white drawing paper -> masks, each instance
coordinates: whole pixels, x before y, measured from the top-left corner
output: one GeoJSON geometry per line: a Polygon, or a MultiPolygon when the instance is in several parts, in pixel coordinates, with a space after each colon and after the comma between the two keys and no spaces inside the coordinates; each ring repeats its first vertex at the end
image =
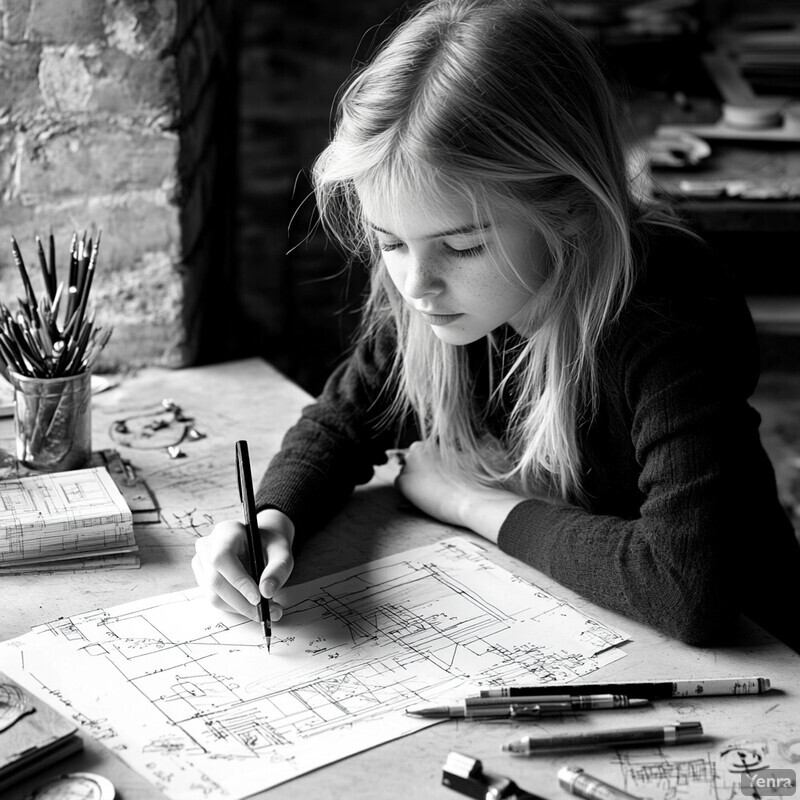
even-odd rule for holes
{"type": "Polygon", "coordinates": [[[54,621],[0,645],[0,668],[79,724],[172,799],[242,798],[334,761],[434,723],[405,714],[406,709],[460,696],[473,685],[573,681],[625,655],[617,646],[627,638],[526,581],[491,563],[478,546],[457,537],[287,589],[282,595],[286,616],[273,627],[272,649],[268,655],[258,623],[213,610],[197,588],[54,621]]]}

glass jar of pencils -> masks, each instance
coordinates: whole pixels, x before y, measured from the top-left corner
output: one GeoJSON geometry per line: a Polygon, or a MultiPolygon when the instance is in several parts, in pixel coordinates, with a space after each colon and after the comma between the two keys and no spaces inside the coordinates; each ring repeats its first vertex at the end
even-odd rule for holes
{"type": "Polygon", "coordinates": [[[85,371],[74,375],[52,378],[25,376],[9,370],[9,379],[14,388],[15,402],[14,411],[16,455],[18,462],[32,469],[49,472],[77,469],[87,465],[91,456],[91,371],[85,371]]]}

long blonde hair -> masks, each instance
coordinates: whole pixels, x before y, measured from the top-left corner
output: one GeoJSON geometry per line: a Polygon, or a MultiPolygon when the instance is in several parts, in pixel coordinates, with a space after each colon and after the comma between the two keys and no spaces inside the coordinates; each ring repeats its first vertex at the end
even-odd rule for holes
{"type": "MultiPolygon", "coordinates": [[[[398,350],[388,391],[394,392],[391,412],[396,418],[412,410],[425,437],[436,438],[444,457],[483,481],[583,501],[578,427],[592,408],[598,392],[597,349],[606,327],[620,312],[635,282],[637,268],[632,253],[632,233],[643,214],[631,193],[615,100],[589,47],[580,34],[539,0],[433,0],[414,13],[392,36],[368,65],[357,72],[340,95],[334,137],[314,164],[313,179],[319,213],[329,234],[351,252],[373,263],[361,337],[376,337],[388,320],[397,330],[398,350]],[[507,434],[500,443],[489,437],[484,423],[490,408],[476,408],[465,348],[443,344],[417,315],[410,312],[381,265],[380,254],[363,218],[355,183],[388,196],[402,186],[425,196],[455,194],[471,202],[481,220],[501,211],[525,216],[547,244],[547,279],[538,294],[529,336],[505,356],[504,377],[489,393],[496,399],[504,388],[514,387],[507,434]]],[[[528,286],[532,279],[507,263],[498,267],[511,279],[528,286]]],[[[490,335],[486,343],[491,351],[500,346],[490,335]]]]}

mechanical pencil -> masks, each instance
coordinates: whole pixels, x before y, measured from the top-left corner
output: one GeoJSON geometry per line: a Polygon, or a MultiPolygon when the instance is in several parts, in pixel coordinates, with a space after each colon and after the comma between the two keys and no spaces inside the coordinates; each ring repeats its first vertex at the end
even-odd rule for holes
{"type": "Polygon", "coordinates": [[[512,703],[513,704],[471,707],[465,705],[439,706],[414,709],[408,709],[406,713],[413,716],[435,719],[508,718],[534,718],[546,715],[562,714],[572,710],[571,704],[567,703],[532,704],[528,705],[512,703]]]}
{"type": "MultiPolygon", "coordinates": [[[[265,567],[263,552],[261,546],[256,515],[254,494],[247,442],[240,439],[235,445],[238,481],[240,499],[243,507],[244,523],[246,528],[252,572],[252,576],[258,584],[265,567]]],[[[261,596],[258,608],[260,621],[269,653],[271,645],[271,622],[269,602],[267,598],[261,596]]]]}
{"type": "MultiPolygon", "coordinates": [[[[623,695],[602,694],[602,695],[530,695],[512,697],[515,704],[549,704],[555,702],[568,703],[572,710],[631,708],[649,705],[649,701],[642,698],[629,698],[623,695]]],[[[476,707],[509,704],[509,697],[468,697],[463,701],[467,707],[476,707]]]]}
{"type": "Polygon", "coordinates": [[[650,681],[622,683],[551,684],[529,687],[487,687],[479,690],[479,697],[510,697],[534,695],[569,694],[583,695],[588,694],[619,694],[652,700],[668,698],[711,695],[744,695],[765,693],[771,689],[770,679],[761,677],[704,679],[669,681],[650,681]]]}
{"type": "Polygon", "coordinates": [[[502,750],[517,754],[530,754],[541,750],[585,748],[604,746],[632,746],[653,744],[670,745],[686,742],[696,741],[702,738],[703,731],[701,722],[680,722],[672,724],[648,727],[536,737],[526,737],[502,746],[502,750]]]}
{"type": "Polygon", "coordinates": [[[568,766],[560,769],[557,776],[560,786],[568,792],[588,800],[642,800],[642,798],[628,793],[587,774],[581,768],[568,766]]]}

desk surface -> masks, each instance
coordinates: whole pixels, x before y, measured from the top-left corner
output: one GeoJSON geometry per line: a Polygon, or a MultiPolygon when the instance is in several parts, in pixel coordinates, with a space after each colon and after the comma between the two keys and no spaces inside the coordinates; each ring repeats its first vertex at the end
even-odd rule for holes
{"type": "MultiPolygon", "coordinates": [[[[765,675],[779,690],[764,696],[659,701],[655,707],[626,712],[592,711],[592,722],[607,727],[656,724],[678,720],[700,720],[710,737],[707,743],[639,752],[633,766],[614,750],[520,760],[500,751],[502,743],[530,731],[531,725],[445,722],[297,778],[269,791],[269,797],[370,798],[459,797],[441,784],[442,765],[452,749],[481,758],[487,771],[512,776],[520,786],[549,798],[567,797],[554,778],[559,766],[572,762],[620,786],[622,769],[658,768],[663,771],[664,797],[715,798],[727,794],[739,774],[733,761],[727,775],[709,769],[709,758],[731,743],[749,747],[774,767],[800,762],[800,658],[753,627],[745,628],[740,646],[715,650],[688,647],[611,612],[599,609],[532,569],[520,564],[479,538],[428,519],[403,506],[391,485],[392,470],[385,466],[368,486],[359,489],[343,513],[309,542],[299,558],[292,582],[298,583],[456,535],[482,543],[492,560],[632,637],[623,647],[627,656],[592,674],[591,680],[624,680],[765,675]]],[[[4,577],[0,638],[5,639],[27,632],[32,625],[56,618],[194,586],[190,564],[196,538],[208,533],[215,522],[239,515],[233,447],[236,438],[248,439],[256,477],[279,446],[283,434],[309,400],[306,394],[259,359],[177,371],[146,369],[93,399],[94,449],[114,447],[144,476],[160,503],[162,523],[136,526],[142,561],[140,569],[4,577]],[[207,437],[184,444],[185,457],[171,460],[164,451],[122,448],[108,436],[112,421],[152,411],[166,398],[174,399],[207,437]]],[[[104,747],[84,735],[85,750],[11,790],[5,800],[22,800],[45,778],[68,771],[92,771],[106,776],[115,784],[120,800],[155,800],[163,796],[104,747]]],[[[581,730],[581,720],[571,718],[552,727],[565,731],[581,730]]],[[[0,444],[10,443],[11,423],[2,421],[0,444]]]]}

